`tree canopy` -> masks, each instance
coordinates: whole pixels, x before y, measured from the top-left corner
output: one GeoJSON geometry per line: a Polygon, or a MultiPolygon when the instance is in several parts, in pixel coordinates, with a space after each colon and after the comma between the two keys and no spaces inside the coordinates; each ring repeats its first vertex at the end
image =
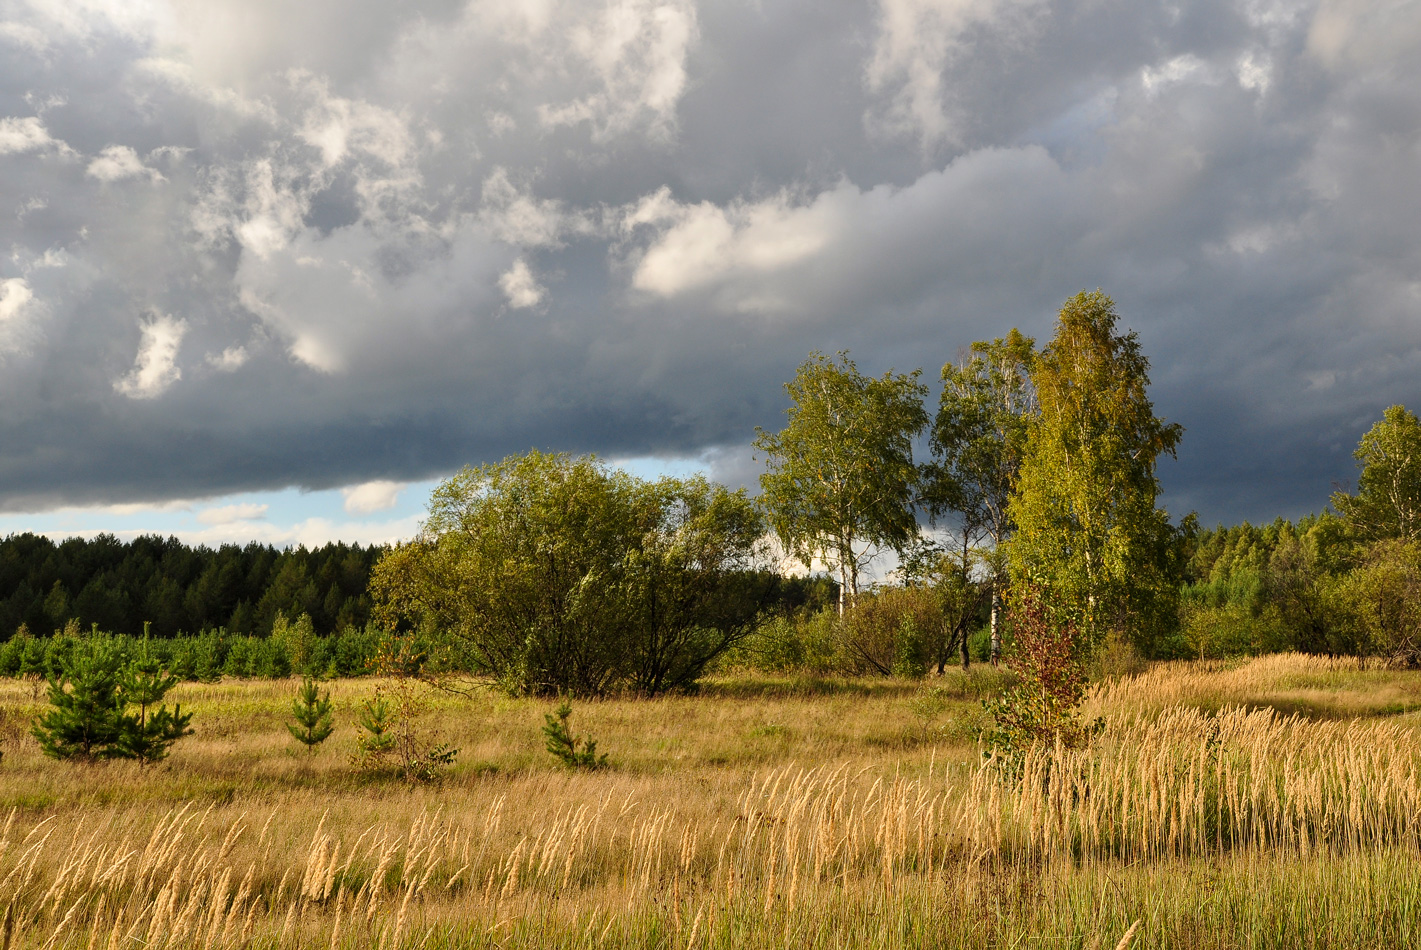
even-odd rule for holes
{"type": "Polygon", "coordinates": [[[368,582],[370,570],[384,548],[334,542],[315,549],[300,547],[282,550],[266,545],[189,546],[172,537],[141,536],[125,542],[105,533],[90,539],[70,538],[58,543],[35,534],[15,534],[0,540],[0,638],[7,638],[22,625],[37,635],[65,627],[72,618],[83,629],[97,623],[102,630],[137,635],[149,621],[153,635],[164,638],[223,627],[230,633],[268,635],[279,612],[293,618],[307,613],[320,635],[365,625],[369,618],[368,582]]]}
{"type": "Polygon", "coordinates": [[[466,468],[434,489],[426,522],[417,540],[395,548],[377,564],[371,584],[379,616],[388,623],[413,623],[437,628],[452,652],[447,665],[493,676],[511,693],[595,695],[625,689],[648,695],[690,686],[714,657],[749,632],[769,584],[751,570],[764,523],[743,490],[733,492],[700,478],[643,481],[590,458],[532,452],[493,464],[466,468]]]}
{"type": "Polygon", "coordinates": [[[1148,394],[1148,363],[1133,332],[1117,333],[1118,316],[1113,301],[1099,290],[1076,295],[1063,305],[1054,336],[1034,364],[1034,380],[1041,411],[1030,426],[1011,506],[1018,532],[1009,549],[1011,576],[1019,593],[1038,588],[1047,607],[1081,632],[1081,648],[1089,650],[1112,628],[1138,632],[1158,623],[1172,623],[1179,584],[1173,572],[1178,555],[1177,531],[1156,504],[1159,488],[1155,470],[1160,454],[1173,454],[1183,430],[1156,417],[1148,394]]]}
{"type": "MultiPolygon", "coordinates": [[[[924,466],[922,502],[933,521],[946,514],[957,515],[960,545],[954,555],[958,575],[950,587],[962,594],[971,586],[968,567],[974,559],[985,568],[986,593],[990,600],[991,658],[995,663],[1001,651],[999,580],[1005,544],[1015,529],[1010,502],[1024,452],[1029,430],[1038,408],[1031,372],[1036,355],[1034,340],[1014,329],[1004,338],[973,343],[968,357],[942,368],[943,389],[931,432],[932,461],[924,466]]],[[[964,629],[962,643],[963,663],[968,662],[964,629]]]]}
{"type": "Polygon", "coordinates": [[[757,428],[756,450],[764,455],[767,470],[760,478],[763,506],[784,550],[811,570],[818,561],[837,573],[840,584],[840,612],[857,596],[861,571],[882,546],[902,550],[916,537],[917,526],[913,510],[918,476],[912,453],[912,441],[929,423],[921,401],[927,390],[918,380],[920,370],[905,375],[888,372],[877,378],[862,375],[844,352],[835,360],[816,352],[798,368],[795,378],[784,386],[791,399],[786,428],[775,434],[757,428]]]}
{"type": "Polygon", "coordinates": [[[1408,543],[1421,542],[1421,421],[1403,406],[1393,404],[1362,438],[1354,455],[1361,470],[1357,495],[1337,491],[1332,497],[1332,505],[1346,520],[1357,537],[1367,541],[1398,540],[1408,543]]]}

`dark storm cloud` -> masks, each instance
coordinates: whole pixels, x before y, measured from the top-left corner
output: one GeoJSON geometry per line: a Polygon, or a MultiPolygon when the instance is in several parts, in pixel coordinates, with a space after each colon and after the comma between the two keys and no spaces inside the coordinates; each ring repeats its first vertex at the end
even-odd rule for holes
{"type": "Polygon", "coordinates": [[[690,0],[373,3],[64,3],[35,0],[0,5],[0,310],[0,504],[12,510],[423,477],[533,446],[616,455],[700,455],[724,478],[746,478],[753,426],[779,423],[783,381],[810,349],[850,349],[864,370],[937,368],[969,342],[1019,326],[1045,340],[1060,301],[1082,288],[1105,287],[1152,358],[1157,410],[1188,428],[1179,461],[1163,467],[1171,510],[1197,509],[1206,521],[1293,515],[1320,507],[1336,481],[1352,478],[1351,447],[1388,403],[1421,404],[1421,13],[1400,4],[1261,2],[1148,3],[991,0],[694,3],[690,0]]]}

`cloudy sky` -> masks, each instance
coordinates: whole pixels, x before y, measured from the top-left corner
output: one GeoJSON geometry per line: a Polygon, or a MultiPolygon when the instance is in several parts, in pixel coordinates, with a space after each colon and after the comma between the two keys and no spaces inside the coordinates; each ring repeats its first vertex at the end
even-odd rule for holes
{"type": "Polygon", "coordinates": [[[704,469],[734,484],[753,480],[752,429],[782,420],[783,383],[811,350],[849,349],[863,370],[937,370],[966,344],[1017,327],[1045,339],[1061,301],[1081,289],[1105,288],[1152,360],[1156,411],[1187,428],[1179,460],[1162,467],[1171,512],[1196,509],[1207,523],[1315,511],[1336,483],[1354,477],[1351,448],[1387,404],[1421,402],[1421,5],[1407,0],[852,0],[303,0],[0,0],[0,531],[172,530],[198,540],[380,540],[412,531],[433,478],[534,446],[625,459],[637,471],[704,469]]]}

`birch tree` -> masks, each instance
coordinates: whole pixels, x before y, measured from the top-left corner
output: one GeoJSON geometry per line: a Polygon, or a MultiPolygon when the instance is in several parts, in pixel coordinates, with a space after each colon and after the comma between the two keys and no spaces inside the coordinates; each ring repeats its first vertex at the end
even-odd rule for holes
{"type": "Polygon", "coordinates": [[[919,475],[912,454],[912,441],[929,423],[922,401],[927,389],[918,380],[921,370],[906,375],[889,372],[878,378],[862,375],[844,351],[834,360],[820,353],[811,354],[785,388],[791,399],[786,428],[775,434],[758,429],[754,447],[763,454],[768,470],[760,477],[763,509],[784,550],[811,570],[816,563],[826,564],[839,578],[839,614],[855,601],[862,572],[885,547],[902,552],[918,532],[913,507],[919,475]]]}
{"type": "Polygon", "coordinates": [[[1134,332],[1118,333],[1115,303],[1099,290],[1076,295],[1062,306],[1054,336],[1034,364],[1033,377],[1041,411],[1028,430],[1020,472],[1009,504],[1018,532],[1009,547],[1010,573],[1018,597],[1036,589],[1056,622],[1073,625],[1079,632],[1082,657],[1098,646],[1108,629],[1130,629],[1136,636],[1176,615],[1178,584],[1173,569],[1179,534],[1156,504],[1159,488],[1155,466],[1160,454],[1173,455],[1184,430],[1155,416],[1148,394],[1148,364],[1134,332]]]}
{"type": "Polygon", "coordinates": [[[972,344],[970,356],[942,367],[943,392],[931,432],[932,461],[924,467],[923,504],[934,519],[952,513],[958,518],[961,563],[967,563],[970,549],[986,543],[982,556],[990,596],[991,658],[995,664],[1001,653],[1000,615],[1004,544],[1016,528],[1009,503],[1025,448],[1029,427],[1039,408],[1030,375],[1035,354],[1035,341],[1014,329],[1006,337],[972,344]]]}
{"type": "Polygon", "coordinates": [[[1365,541],[1398,540],[1408,543],[1421,542],[1421,420],[1402,405],[1390,407],[1363,437],[1354,455],[1362,470],[1357,495],[1338,492],[1332,496],[1333,507],[1345,518],[1352,533],[1365,541]]]}

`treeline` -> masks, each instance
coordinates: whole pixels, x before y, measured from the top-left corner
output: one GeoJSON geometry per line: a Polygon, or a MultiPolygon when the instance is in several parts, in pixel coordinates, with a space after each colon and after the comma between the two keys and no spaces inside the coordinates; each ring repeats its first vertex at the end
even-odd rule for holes
{"type": "Polygon", "coordinates": [[[1421,664],[1421,546],[1400,536],[1370,538],[1346,518],[1329,511],[1291,523],[1281,519],[1262,527],[1245,523],[1198,534],[1181,597],[1179,639],[1172,652],[1183,657],[1216,658],[1290,650],[1324,655],[1379,656],[1411,666],[1421,664]]]}
{"type": "Polygon", "coordinates": [[[334,543],[310,550],[303,547],[282,550],[259,544],[190,547],[173,537],[141,536],[126,543],[106,533],[89,540],[74,537],[59,543],[28,532],[0,540],[0,638],[8,638],[22,627],[37,636],[68,627],[140,635],[147,628],[158,639],[222,628],[229,635],[269,636],[279,613],[289,618],[308,616],[317,634],[325,636],[349,627],[363,629],[370,619],[369,576],[384,547],[334,543]]]}

